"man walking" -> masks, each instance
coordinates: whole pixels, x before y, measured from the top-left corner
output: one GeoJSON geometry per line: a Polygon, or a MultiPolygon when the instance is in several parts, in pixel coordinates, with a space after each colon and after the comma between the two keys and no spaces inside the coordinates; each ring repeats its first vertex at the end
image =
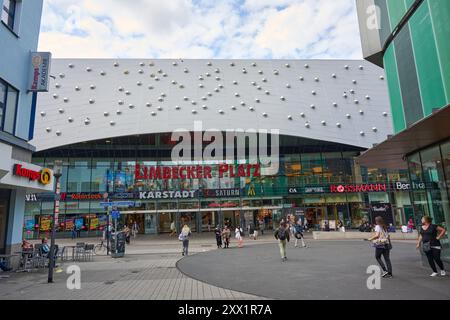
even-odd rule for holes
{"type": "Polygon", "coordinates": [[[280,225],[280,227],[275,230],[274,235],[277,240],[278,240],[279,244],[280,253],[282,261],[284,262],[287,260],[286,251],[286,246],[288,241],[289,243],[290,239],[289,230],[288,230],[285,222],[283,221],[280,225]]]}

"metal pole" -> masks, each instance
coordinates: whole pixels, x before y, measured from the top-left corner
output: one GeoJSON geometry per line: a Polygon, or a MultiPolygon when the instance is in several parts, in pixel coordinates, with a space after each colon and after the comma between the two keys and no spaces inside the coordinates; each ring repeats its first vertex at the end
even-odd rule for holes
{"type": "MultiPolygon", "coordinates": [[[[108,205],[107,210],[107,215],[106,232],[105,231],[107,246],[107,255],[109,255],[110,235],[110,208],[108,205]]],[[[109,203],[109,198],[108,201],[109,203]]]]}
{"type": "Polygon", "coordinates": [[[59,174],[55,174],[56,186],[56,193],[55,197],[53,214],[52,221],[51,244],[50,250],[49,252],[50,256],[49,261],[48,282],[49,283],[53,283],[53,273],[54,265],[55,247],[56,225],[56,218],[57,202],[59,202],[59,179],[61,175],[59,174]]]}

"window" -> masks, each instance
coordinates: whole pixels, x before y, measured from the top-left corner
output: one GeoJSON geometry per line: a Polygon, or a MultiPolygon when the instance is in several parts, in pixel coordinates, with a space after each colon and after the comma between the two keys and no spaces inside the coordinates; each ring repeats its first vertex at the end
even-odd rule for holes
{"type": "Polygon", "coordinates": [[[4,81],[0,80],[0,131],[4,131],[14,135],[15,128],[15,124],[17,104],[19,95],[17,90],[10,86],[4,81]]]}
{"type": "Polygon", "coordinates": [[[15,19],[16,13],[16,9],[17,3],[16,5],[16,0],[3,0],[3,5],[1,19],[10,29],[14,30],[15,19]]]}

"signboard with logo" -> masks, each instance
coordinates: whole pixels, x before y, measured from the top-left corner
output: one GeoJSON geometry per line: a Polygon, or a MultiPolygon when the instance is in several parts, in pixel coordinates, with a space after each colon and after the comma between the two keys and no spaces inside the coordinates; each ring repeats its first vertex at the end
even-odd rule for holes
{"type": "Polygon", "coordinates": [[[392,187],[394,190],[401,191],[408,191],[412,189],[415,190],[425,190],[426,188],[426,187],[425,183],[419,183],[413,182],[412,184],[403,182],[394,182],[393,184],[392,182],[392,187]]]}
{"type": "Polygon", "coordinates": [[[330,185],[330,193],[349,193],[370,192],[386,192],[387,190],[387,185],[385,184],[351,184],[349,185],[330,185]]]}
{"type": "Polygon", "coordinates": [[[49,185],[52,180],[52,173],[50,169],[45,168],[39,171],[36,171],[25,167],[21,164],[16,163],[13,167],[13,175],[16,176],[29,179],[31,181],[38,181],[40,184],[45,185],[49,185]]]}
{"type": "Polygon", "coordinates": [[[194,198],[197,196],[198,190],[186,191],[187,190],[183,191],[147,191],[149,192],[144,191],[139,193],[139,199],[181,199],[194,198]]]}
{"type": "MultiPolygon", "coordinates": [[[[213,179],[212,173],[213,171],[213,167],[208,165],[200,166],[202,165],[194,166],[141,166],[140,164],[136,164],[135,169],[135,180],[162,180],[195,179],[213,179]]],[[[259,164],[242,164],[237,166],[225,164],[218,165],[218,172],[219,178],[226,176],[230,178],[253,178],[261,176],[261,168],[259,164]]]]}
{"type": "Polygon", "coordinates": [[[237,188],[233,188],[235,189],[203,189],[202,192],[202,196],[205,198],[225,198],[240,197],[241,195],[241,189],[237,188]]]}
{"type": "Polygon", "coordinates": [[[29,82],[28,91],[31,92],[49,92],[49,80],[51,61],[51,52],[32,52],[31,54],[29,82]]]}
{"type": "Polygon", "coordinates": [[[328,192],[328,188],[323,186],[307,186],[303,187],[292,187],[288,188],[288,194],[292,195],[303,194],[319,194],[328,192]]]}
{"type": "Polygon", "coordinates": [[[384,220],[384,221],[387,225],[391,224],[395,224],[394,223],[392,208],[391,204],[387,203],[382,203],[378,204],[372,204],[371,207],[371,213],[372,223],[375,224],[375,219],[377,216],[381,216],[384,220]]]}

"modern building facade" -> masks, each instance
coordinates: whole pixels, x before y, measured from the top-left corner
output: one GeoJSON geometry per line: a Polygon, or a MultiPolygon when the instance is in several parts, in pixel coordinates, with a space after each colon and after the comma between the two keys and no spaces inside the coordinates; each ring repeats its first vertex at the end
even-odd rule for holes
{"type": "MultiPolygon", "coordinates": [[[[450,230],[450,208],[449,204],[450,168],[450,45],[448,40],[450,36],[450,2],[443,0],[357,0],[363,48],[366,59],[385,68],[390,97],[393,124],[396,135],[364,154],[360,159],[360,163],[371,166],[381,165],[408,168],[414,210],[417,222],[424,214],[434,218],[434,222],[450,230]],[[378,28],[371,28],[373,8],[378,8],[378,28]],[[421,184],[426,188],[416,188],[421,184]]],[[[447,239],[445,245],[445,254],[450,256],[447,239]]]]}
{"type": "MultiPolygon", "coordinates": [[[[34,164],[51,167],[55,160],[63,160],[64,168],[61,180],[62,201],[60,205],[59,234],[67,237],[74,228],[84,235],[101,234],[107,220],[104,200],[130,202],[120,208],[122,224],[137,220],[141,232],[146,234],[170,232],[171,223],[189,223],[193,230],[200,232],[227,221],[235,226],[264,223],[270,229],[288,214],[300,216],[313,228],[322,228],[327,220],[332,230],[338,219],[349,227],[358,227],[364,219],[370,219],[374,213],[384,212],[397,225],[403,224],[412,214],[409,192],[403,185],[408,181],[407,170],[380,170],[361,167],[354,160],[361,152],[382,141],[393,132],[386,85],[383,70],[364,61],[278,60],[110,60],[56,59],[51,66],[56,79],[51,81],[50,92],[41,96],[38,105],[34,140],[38,152],[33,157],[34,164]],[[215,139],[224,140],[223,155],[232,150],[235,154],[220,161],[221,157],[174,162],[172,152],[179,141],[170,139],[174,131],[189,132],[188,137],[200,137],[200,142],[192,143],[205,152],[212,141],[204,136],[211,128],[220,133],[215,139]],[[270,130],[268,149],[279,151],[274,160],[279,170],[271,171],[262,162],[251,163],[248,153],[251,148],[250,138],[245,147],[234,146],[243,134],[239,129],[270,130]],[[227,140],[229,131],[233,132],[231,140],[227,140]]],[[[49,232],[53,207],[52,196],[28,194],[23,234],[30,239],[49,232]]]]}
{"type": "Polygon", "coordinates": [[[21,243],[22,237],[22,229],[25,207],[25,194],[32,192],[47,192],[52,190],[52,174],[50,170],[46,170],[31,163],[32,152],[36,149],[27,141],[31,140],[34,128],[34,94],[28,92],[31,61],[31,52],[35,51],[37,47],[42,7],[42,1],[24,1],[2,0],[0,3],[1,7],[0,40],[1,47],[0,52],[0,253],[2,254],[14,252],[21,243]]]}

